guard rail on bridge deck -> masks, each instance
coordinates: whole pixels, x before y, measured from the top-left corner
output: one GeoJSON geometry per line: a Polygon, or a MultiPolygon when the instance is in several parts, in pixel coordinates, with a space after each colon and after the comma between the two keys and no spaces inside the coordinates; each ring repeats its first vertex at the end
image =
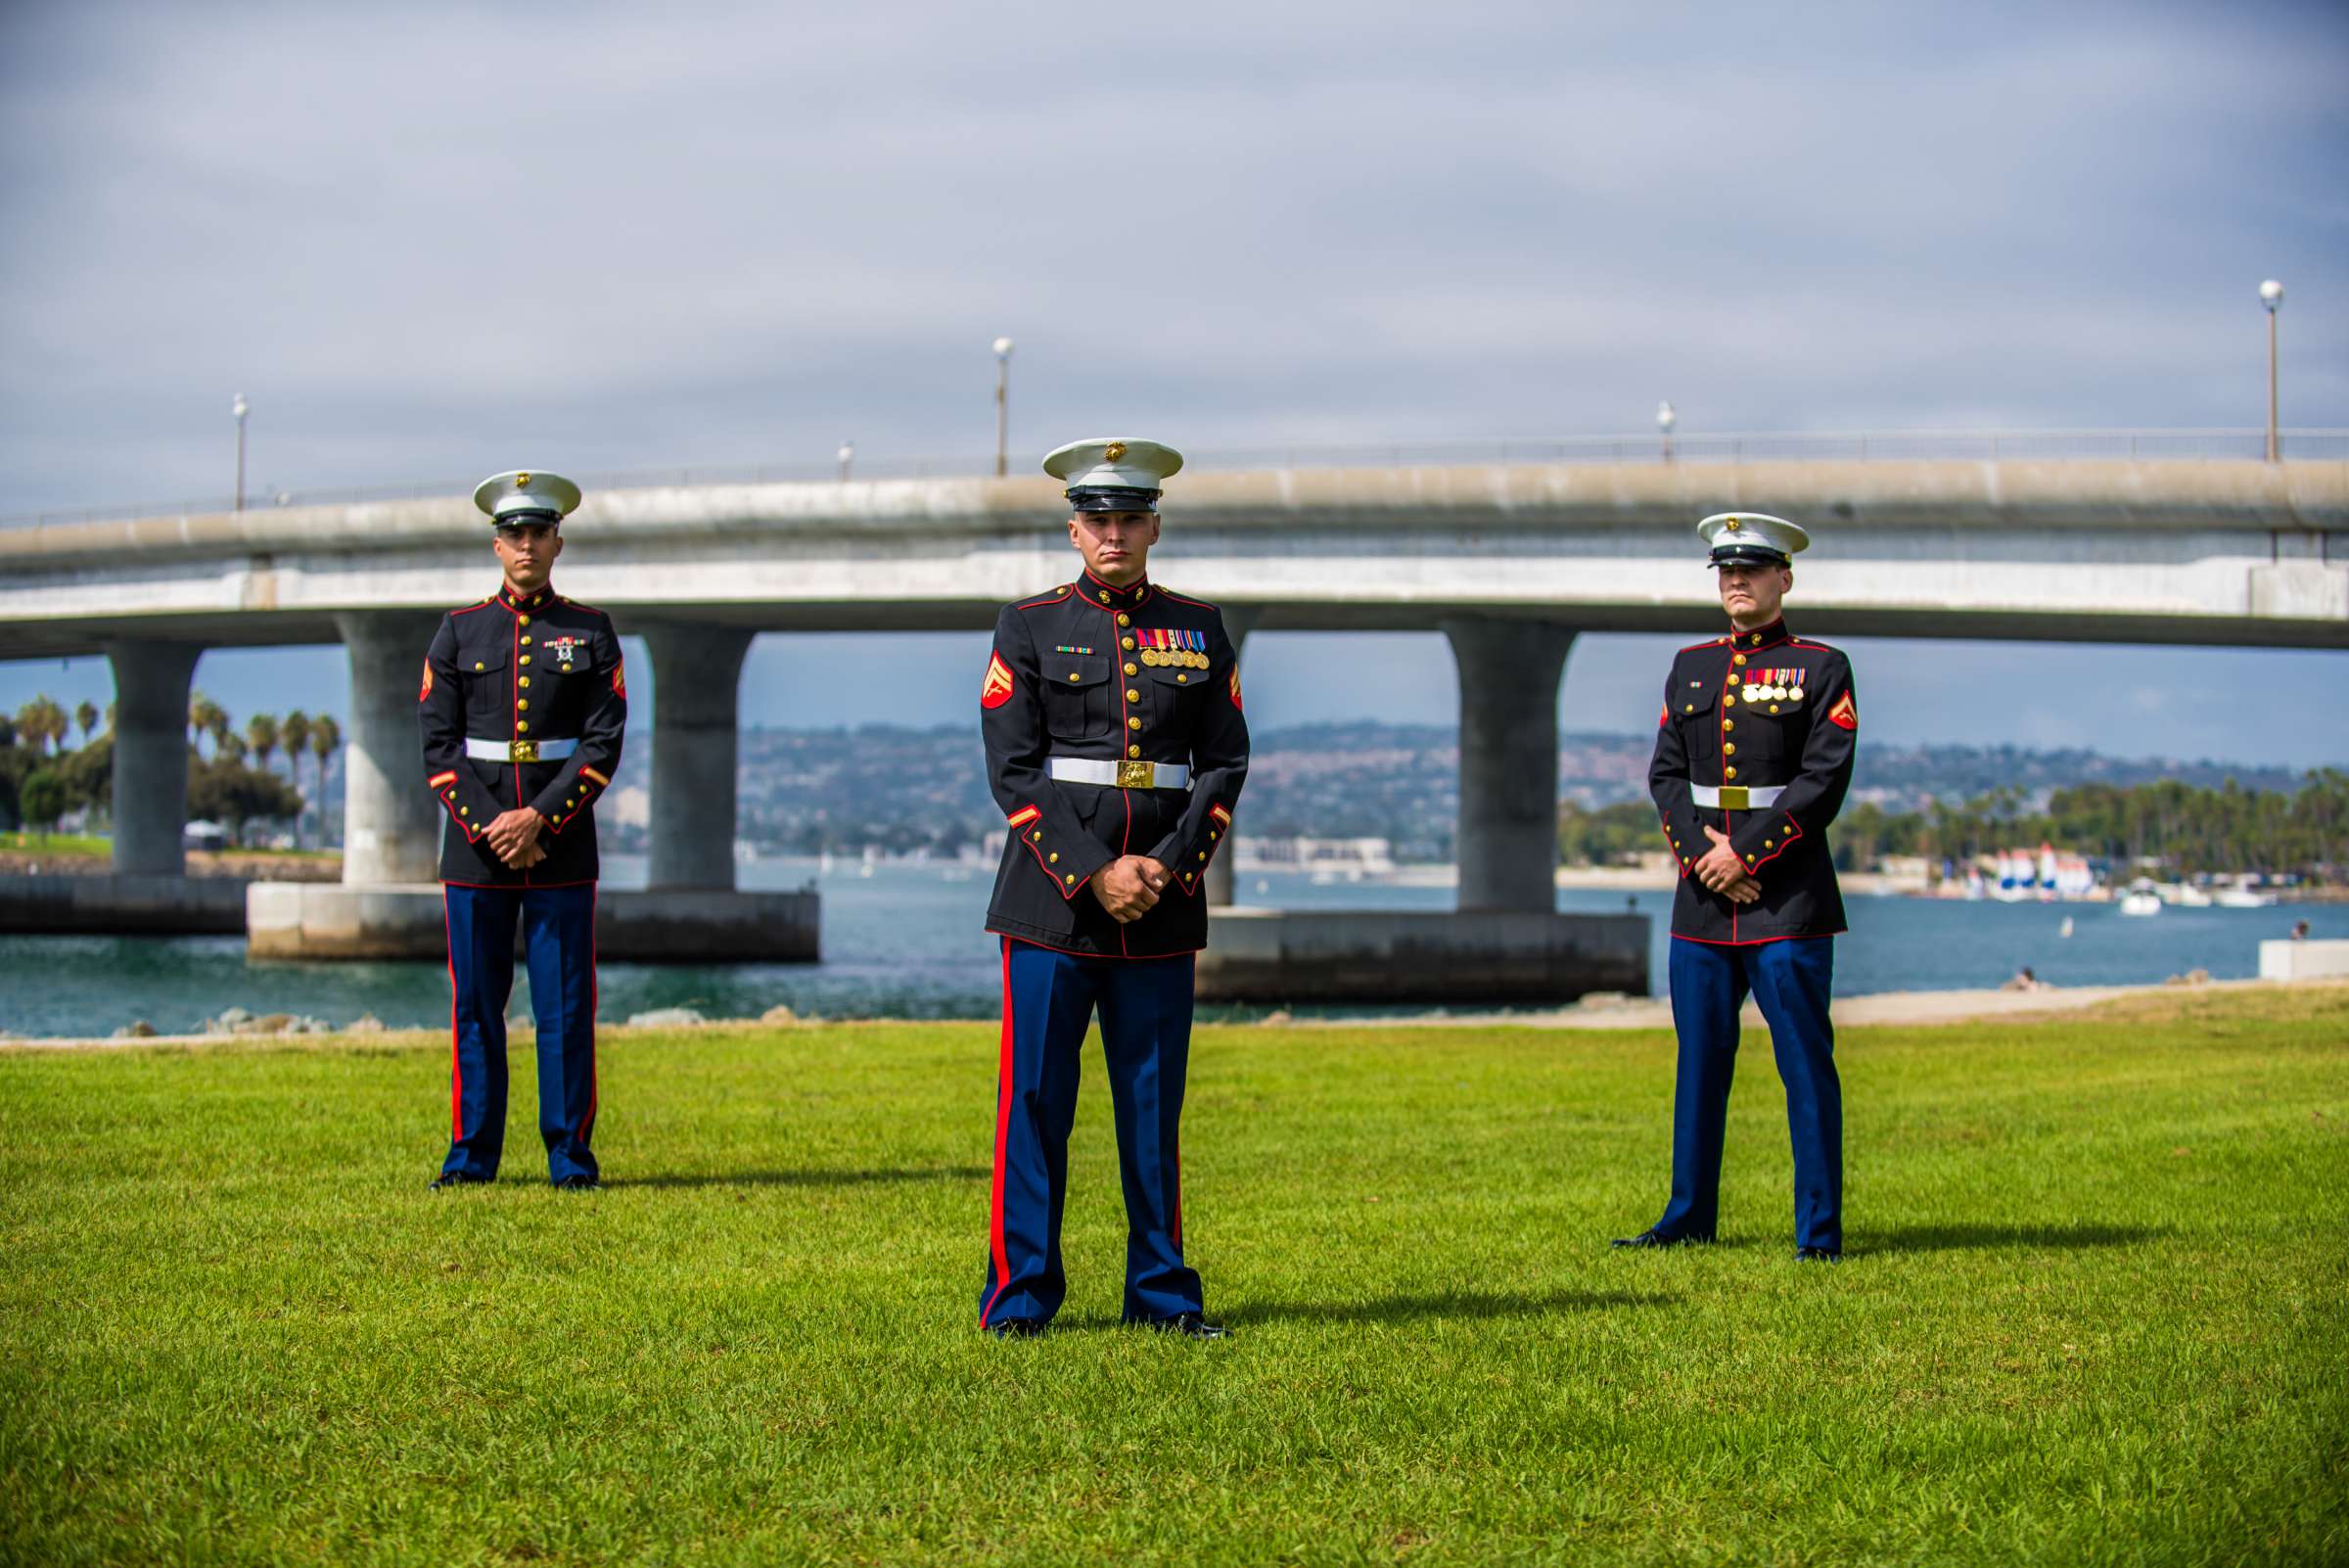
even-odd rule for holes
{"type": "MultiPolygon", "coordinates": [[[[2263,460],[2266,438],[2264,427],[2157,430],[1781,432],[1558,437],[1442,438],[1341,444],[1285,443],[1187,451],[1185,468],[1192,473],[1259,469],[1487,466],[1537,463],[1736,463],[1773,461],[2148,459],[2263,460]]],[[[835,461],[747,465],[711,465],[576,474],[588,491],[842,481],[843,469],[835,461]]],[[[470,495],[474,480],[283,489],[247,497],[246,508],[320,507],[470,495]]],[[[235,498],[223,497],[51,509],[0,516],[0,529],[78,522],[201,515],[235,510],[235,498]]],[[[993,455],[899,456],[858,454],[848,476],[855,480],[970,478],[992,475],[993,455]]],[[[2287,460],[2349,460],[2349,429],[2313,428],[2281,430],[2279,448],[2287,460]]],[[[1013,470],[1024,476],[1036,470],[1025,457],[1013,470]]]]}

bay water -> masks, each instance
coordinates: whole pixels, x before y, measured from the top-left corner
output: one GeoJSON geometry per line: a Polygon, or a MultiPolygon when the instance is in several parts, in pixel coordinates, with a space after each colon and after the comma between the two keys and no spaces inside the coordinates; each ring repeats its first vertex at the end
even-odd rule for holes
{"type": "MultiPolygon", "coordinates": [[[[995,941],[982,930],[992,867],[914,862],[875,863],[771,859],[741,866],[745,888],[815,887],[823,897],[823,961],[816,965],[602,965],[598,1016],[616,1022],[657,1008],[689,1007],[709,1017],[752,1017],[780,1004],[811,1017],[991,1018],[1000,1010],[995,941]]],[[[2259,941],[2285,938],[2296,919],[2309,919],[2314,937],[2349,938],[2349,905],[2287,903],[2262,909],[2168,907],[2152,918],[2123,917],[2113,904],[2009,904],[1865,896],[1848,899],[1852,931],[1837,944],[1837,994],[1998,987],[2024,964],[2057,987],[2154,983],[2200,967],[2219,980],[2256,975],[2259,941]]],[[[297,963],[250,960],[238,937],[0,937],[0,1031],[24,1036],[104,1036],[138,1019],[164,1033],[190,1033],[226,1009],[308,1015],[342,1025],[368,1014],[392,1027],[447,1027],[448,978],[440,962],[297,963]]],[[[1286,908],[1451,908],[1451,887],[1314,882],[1299,873],[1243,874],[1237,895],[1241,902],[1286,908]]],[[[1558,897],[1561,910],[1645,913],[1651,918],[1651,986],[1662,991],[1670,893],[1565,890],[1558,897]]],[[[607,856],[608,886],[642,885],[642,859],[607,856]]],[[[1203,1008],[1208,1018],[1261,1017],[1265,1007],[1203,1008]]],[[[527,1015],[527,977],[518,972],[512,1015],[527,1015]]],[[[1299,1008],[1313,1015],[1370,1014],[1374,1009],[1299,1008]]]]}

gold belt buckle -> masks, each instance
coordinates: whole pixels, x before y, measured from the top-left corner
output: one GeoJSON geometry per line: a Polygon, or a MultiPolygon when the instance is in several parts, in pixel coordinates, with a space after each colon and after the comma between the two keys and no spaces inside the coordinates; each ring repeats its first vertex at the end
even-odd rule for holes
{"type": "Polygon", "coordinates": [[[1727,810],[1749,810],[1749,797],[1748,788],[1744,786],[1723,786],[1719,791],[1720,808],[1727,810]]]}
{"type": "Polygon", "coordinates": [[[1128,760],[1121,760],[1118,764],[1117,785],[1121,788],[1131,789],[1135,788],[1148,789],[1154,786],[1155,763],[1147,761],[1128,760]]]}
{"type": "Polygon", "coordinates": [[[534,762],[538,761],[538,743],[533,740],[517,740],[512,743],[511,752],[511,760],[516,762],[534,762]]]}

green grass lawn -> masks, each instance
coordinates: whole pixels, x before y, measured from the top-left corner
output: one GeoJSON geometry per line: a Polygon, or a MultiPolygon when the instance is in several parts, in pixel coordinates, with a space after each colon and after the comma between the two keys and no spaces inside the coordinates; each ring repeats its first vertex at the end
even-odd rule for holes
{"type": "Polygon", "coordinates": [[[2349,989],[2171,998],[2061,1021],[1846,1033],[1849,1261],[1833,1268],[1791,1262],[1790,1155],[1766,1039],[1748,1040],[1719,1245],[1652,1256],[1606,1249],[1658,1212],[1667,1180],[1671,1045],[1665,1037],[1467,1028],[1216,1029],[1196,1042],[1186,1131],[1186,1231],[1230,1342],[1199,1345],[1118,1327],[1123,1236],[1103,1074],[1089,1061],[1067,1231],[1074,1294],[1054,1334],[1003,1344],[976,1332],[991,1141],[992,1027],[880,1025],[613,1037],[602,1051],[604,1192],[560,1195],[541,1184],[527,1049],[518,1052],[509,1177],[494,1188],[428,1195],[447,1128],[447,1047],[411,1041],[0,1053],[0,1558],[13,1562],[596,1563],[947,1562],[2308,1563],[2349,1554],[2349,989]]]}

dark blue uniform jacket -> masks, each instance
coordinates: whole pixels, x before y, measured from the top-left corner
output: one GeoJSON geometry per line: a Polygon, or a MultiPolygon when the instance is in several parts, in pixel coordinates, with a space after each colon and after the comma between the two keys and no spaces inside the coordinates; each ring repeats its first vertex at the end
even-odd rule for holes
{"type": "Polygon", "coordinates": [[[1727,945],[1838,934],[1847,925],[1826,830],[1841,808],[1853,775],[1858,718],[1850,663],[1836,648],[1789,634],[1782,621],[1755,631],[1721,637],[1681,650],[1668,678],[1650,773],[1651,793],[1680,872],[1671,927],[1674,936],[1727,945]],[[1741,906],[1709,890],[1692,873],[1693,864],[1713,848],[1704,826],[1723,830],[1762,893],[1759,902],[1741,906]],[[1777,786],[1784,792],[1770,806],[1695,805],[1693,786],[1729,790],[1777,786]]]}
{"type": "Polygon", "coordinates": [[[1248,762],[1248,738],[1234,653],[1217,609],[1148,583],[1118,589],[1087,575],[1076,581],[1002,610],[982,693],[982,726],[992,791],[1007,819],[1009,834],[989,911],[988,930],[1064,951],[1116,958],[1169,956],[1204,947],[1208,926],[1204,871],[1225,846],[1248,762]],[[1131,924],[1119,924],[1095,898],[1090,879],[1113,860],[1128,853],[1155,857],[1174,874],[1155,908],[1131,924]],[[1116,787],[1054,780],[1045,766],[1051,757],[1186,764],[1192,771],[1188,790],[1116,787]]]}
{"type": "Polygon", "coordinates": [[[620,763],[626,706],[621,650],[606,613],[566,599],[547,588],[520,599],[503,584],[493,598],[448,613],[429,646],[419,698],[424,763],[429,785],[447,816],[439,870],[442,882],[479,886],[554,886],[593,882],[600,875],[592,803],[608,787],[620,763]],[[528,805],[545,817],[537,839],[548,857],[525,871],[508,867],[493,853],[484,833],[497,814],[528,805]],[[468,756],[467,739],[525,744],[522,760],[492,761],[468,756]],[[577,748],[561,760],[530,760],[529,746],[569,740],[577,748]]]}

